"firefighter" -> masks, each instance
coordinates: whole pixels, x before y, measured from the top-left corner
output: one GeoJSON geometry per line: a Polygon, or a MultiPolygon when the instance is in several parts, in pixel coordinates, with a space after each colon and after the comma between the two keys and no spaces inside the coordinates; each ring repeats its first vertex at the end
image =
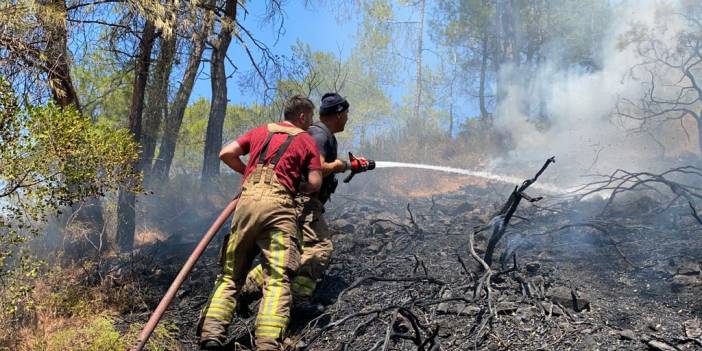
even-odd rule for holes
{"type": "Polygon", "coordinates": [[[297,209],[294,198],[297,193],[314,193],[319,191],[322,181],[319,154],[314,140],[305,131],[311,124],[315,105],[307,98],[296,94],[286,102],[284,110],[285,121],[261,126],[251,130],[223,148],[219,158],[236,172],[243,174],[242,191],[232,221],[232,232],[224,243],[223,270],[218,277],[212,294],[202,313],[198,330],[202,350],[221,350],[226,339],[226,332],[235,312],[238,296],[255,257],[260,253],[263,294],[256,321],[255,332],[256,350],[281,350],[283,334],[288,323],[291,303],[291,280],[300,263],[300,235],[297,209]],[[247,154],[251,155],[246,166],[240,158],[247,154]],[[302,174],[307,174],[307,182],[301,182],[302,174]]]}
{"type": "MultiPolygon", "coordinates": [[[[347,161],[338,159],[337,139],[333,135],[343,131],[347,122],[350,104],[345,98],[335,93],[326,93],[322,98],[319,111],[320,121],[314,123],[308,130],[319,148],[323,180],[320,191],[313,194],[302,194],[298,196],[302,217],[303,248],[300,268],[292,283],[293,294],[296,305],[307,313],[320,313],[324,307],[311,301],[318,283],[328,267],[333,250],[333,244],[330,238],[329,230],[323,216],[324,206],[337,187],[336,173],[342,173],[351,169],[351,164],[347,161]]],[[[264,279],[262,267],[257,266],[249,274],[244,289],[247,300],[254,300],[264,279]]],[[[359,157],[359,161],[367,165],[367,159],[359,157]]]]}

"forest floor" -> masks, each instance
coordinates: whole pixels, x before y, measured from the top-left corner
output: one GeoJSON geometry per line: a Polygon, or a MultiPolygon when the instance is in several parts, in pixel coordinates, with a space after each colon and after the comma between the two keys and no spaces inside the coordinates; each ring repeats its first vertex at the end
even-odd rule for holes
{"type": "MultiPolygon", "coordinates": [[[[370,184],[360,185],[335,195],[325,215],[334,233],[335,250],[331,266],[314,299],[326,307],[317,315],[293,315],[287,342],[291,349],[311,350],[702,350],[702,277],[699,272],[702,255],[702,227],[681,207],[670,206],[647,195],[623,197],[601,212],[605,199],[574,201],[529,191],[531,196],[544,195],[542,202],[522,202],[499,245],[485,290],[485,271],[470,253],[469,234],[488,223],[509,196],[512,188],[461,177],[453,182],[437,178],[433,187],[405,189],[370,184]]],[[[184,261],[199,233],[193,233],[189,240],[158,241],[143,248],[131,269],[141,270],[143,309],[119,315],[122,326],[146,320],[184,261]]],[[[184,350],[196,349],[195,328],[200,310],[206,302],[218,270],[216,241],[189,277],[164,318],[176,324],[184,350]]],[[[231,349],[249,348],[254,317],[236,318],[230,329],[231,349]]],[[[485,251],[489,230],[476,233],[474,249],[481,257],[485,251]]]]}

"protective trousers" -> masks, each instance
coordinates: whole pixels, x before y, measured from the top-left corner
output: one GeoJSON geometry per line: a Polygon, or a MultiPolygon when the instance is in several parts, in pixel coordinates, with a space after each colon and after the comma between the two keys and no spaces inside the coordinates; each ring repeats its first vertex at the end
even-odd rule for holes
{"type": "MultiPolygon", "coordinates": [[[[317,198],[304,195],[298,195],[297,200],[302,216],[300,220],[302,225],[302,252],[299,270],[292,283],[292,290],[295,301],[303,301],[311,299],[318,283],[322,278],[329,265],[333,250],[333,245],[328,227],[323,217],[323,205],[317,198]]],[[[243,289],[247,294],[256,294],[262,288],[264,280],[263,267],[260,265],[253,268],[246,279],[246,283],[243,289]]]]}
{"type": "MultiPolygon", "coordinates": [[[[256,321],[255,332],[256,350],[282,350],[282,338],[289,321],[291,298],[291,278],[299,267],[300,257],[298,217],[293,195],[281,184],[273,171],[276,163],[288,145],[284,145],[270,164],[263,164],[263,158],[245,181],[232,222],[232,232],[225,247],[223,269],[215,284],[214,291],[202,313],[199,332],[201,341],[214,340],[224,343],[228,327],[234,315],[238,296],[255,257],[260,253],[263,294],[256,321]]],[[[266,148],[271,136],[270,134],[261,155],[265,155],[266,148]]]]}

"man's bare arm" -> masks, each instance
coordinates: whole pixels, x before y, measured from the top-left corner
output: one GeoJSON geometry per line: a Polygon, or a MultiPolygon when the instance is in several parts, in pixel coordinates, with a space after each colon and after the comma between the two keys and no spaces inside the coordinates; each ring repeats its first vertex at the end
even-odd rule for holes
{"type": "Polygon", "coordinates": [[[322,176],[325,177],[331,174],[336,173],[342,173],[347,170],[347,166],[344,161],[340,159],[330,162],[326,162],[324,156],[320,154],[320,159],[322,167],[322,176]]]}
{"type": "Polygon", "coordinates": [[[300,184],[299,190],[304,193],[314,193],[319,191],[321,187],[322,181],[322,173],[319,169],[314,171],[310,171],[308,175],[308,181],[300,184]]]}
{"type": "Polygon", "coordinates": [[[222,148],[219,155],[220,160],[224,162],[228,166],[235,171],[243,175],[246,166],[243,162],[240,157],[244,155],[244,151],[238,143],[235,141],[227,145],[222,148]]]}

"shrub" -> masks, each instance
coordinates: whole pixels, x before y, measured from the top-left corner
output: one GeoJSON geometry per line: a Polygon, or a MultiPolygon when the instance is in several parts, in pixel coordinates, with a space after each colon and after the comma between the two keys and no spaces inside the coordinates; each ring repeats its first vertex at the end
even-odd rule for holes
{"type": "MultiPolygon", "coordinates": [[[[48,219],[59,213],[62,209],[90,198],[98,197],[125,184],[139,176],[123,165],[135,162],[138,158],[137,144],[133,141],[128,131],[95,124],[72,108],[62,108],[51,104],[44,106],[20,106],[9,84],[0,77],[0,165],[0,281],[0,326],[11,329],[23,324],[25,318],[31,318],[35,303],[32,299],[35,279],[41,272],[42,261],[30,255],[27,246],[28,240],[41,234],[48,219]]],[[[0,332],[5,335],[13,333],[6,329],[0,332]]]]}

